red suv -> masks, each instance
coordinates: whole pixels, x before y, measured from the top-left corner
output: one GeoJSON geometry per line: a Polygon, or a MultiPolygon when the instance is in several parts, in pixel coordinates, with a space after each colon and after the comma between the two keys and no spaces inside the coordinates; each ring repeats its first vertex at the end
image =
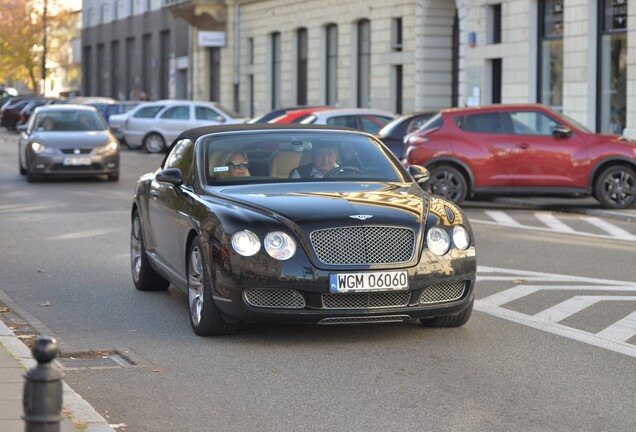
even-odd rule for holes
{"type": "Polygon", "coordinates": [[[620,136],[595,134],[575,121],[542,105],[519,105],[496,105],[442,110],[418,131],[405,137],[404,163],[422,165],[429,169],[431,177],[427,184],[431,192],[457,202],[476,195],[494,195],[593,196],[606,208],[627,208],[634,205],[636,198],[636,144],[620,136]]]}

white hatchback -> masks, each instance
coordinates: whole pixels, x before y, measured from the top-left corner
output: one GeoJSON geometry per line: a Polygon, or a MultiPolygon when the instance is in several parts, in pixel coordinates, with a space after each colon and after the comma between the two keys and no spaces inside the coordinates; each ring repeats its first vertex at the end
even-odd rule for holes
{"type": "Polygon", "coordinates": [[[124,130],[118,133],[124,138],[127,145],[131,148],[138,148],[143,147],[148,153],[157,153],[165,151],[167,147],[181,132],[195,127],[225,124],[243,123],[248,120],[214,102],[209,102],[185,100],[163,100],[143,103],[124,115],[125,119],[122,126],[119,118],[120,127],[124,130]]]}

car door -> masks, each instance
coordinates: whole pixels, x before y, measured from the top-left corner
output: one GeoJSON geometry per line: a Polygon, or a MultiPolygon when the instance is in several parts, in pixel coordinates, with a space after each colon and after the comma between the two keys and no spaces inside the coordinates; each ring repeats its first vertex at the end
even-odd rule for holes
{"type": "Polygon", "coordinates": [[[225,117],[215,110],[213,108],[201,105],[195,105],[195,126],[200,126],[217,125],[225,122],[226,121],[225,117]]]}
{"type": "Polygon", "coordinates": [[[151,183],[149,193],[148,215],[155,243],[157,256],[164,265],[180,275],[184,276],[184,261],[185,253],[181,249],[183,231],[187,225],[184,216],[183,208],[187,205],[190,199],[187,191],[192,188],[194,144],[190,139],[184,139],[176,143],[162,165],[162,169],[173,168],[179,168],[182,172],[184,184],[178,187],[168,183],[159,182],[155,178],[151,183]]]}
{"type": "Polygon", "coordinates": [[[574,131],[573,136],[566,137],[553,135],[553,128],[561,123],[559,119],[539,110],[519,110],[509,112],[510,121],[512,126],[514,146],[515,186],[520,187],[585,187],[589,168],[587,162],[587,149],[585,140],[574,131]]]}
{"type": "Polygon", "coordinates": [[[195,126],[194,117],[192,112],[193,106],[189,104],[179,104],[166,107],[163,112],[159,113],[158,117],[159,121],[157,126],[167,142],[171,142],[182,132],[195,126]]]}
{"type": "Polygon", "coordinates": [[[513,185],[514,179],[514,159],[512,138],[500,111],[480,112],[454,118],[454,122],[464,133],[454,133],[450,141],[453,155],[471,167],[473,174],[474,186],[478,188],[499,187],[509,187],[513,185]]]}

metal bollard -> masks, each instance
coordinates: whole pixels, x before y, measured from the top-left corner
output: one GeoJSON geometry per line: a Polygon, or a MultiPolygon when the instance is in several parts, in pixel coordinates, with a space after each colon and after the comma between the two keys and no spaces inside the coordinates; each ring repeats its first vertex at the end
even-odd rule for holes
{"type": "Polygon", "coordinates": [[[26,380],[24,385],[23,400],[25,427],[25,432],[60,432],[62,401],[62,383],[63,373],[51,365],[51,361],[56,357],[58,352],[56,339],[45,336],[38,336],[31,349],[32,355],[39,364],[23,374],[26,380]]]}

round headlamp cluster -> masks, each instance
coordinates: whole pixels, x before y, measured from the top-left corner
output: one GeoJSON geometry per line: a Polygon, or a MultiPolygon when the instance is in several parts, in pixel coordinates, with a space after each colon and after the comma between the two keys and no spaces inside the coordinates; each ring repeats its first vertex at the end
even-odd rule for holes
{"type": "MultiPolygon", "coordinates": [[[[445,255],[451,249],[451,236],[446,229],[436,225],[427,232],[427,244],[429,249],[435,254],[439,256],[445,255]]],[[[469,248],[470,244],[470,235],[468,231],[464,226],[458,225],[453,228],[452,233],[452,244],[457,248],[461,250],[465,250],[469,248]]]]}
{"type": "MultiPolygon", "coordinates": [[[[265,250],[271,257],[282,261],[290,258],[296,253],[296,243],[293,238],[284,232],[277,231],[268,233],[265,237],[264,242],[265,250]]],[[[251,231],[243,230],[235,233],[232,237],[232,247],[237,253],[243,256],[252,256],[259,252],[261,247],[261,243],[259,237],[251,231]]]]}

